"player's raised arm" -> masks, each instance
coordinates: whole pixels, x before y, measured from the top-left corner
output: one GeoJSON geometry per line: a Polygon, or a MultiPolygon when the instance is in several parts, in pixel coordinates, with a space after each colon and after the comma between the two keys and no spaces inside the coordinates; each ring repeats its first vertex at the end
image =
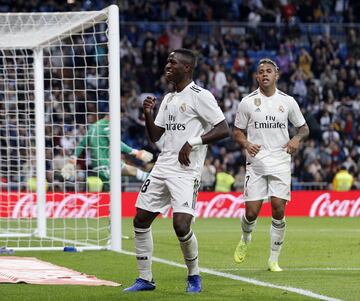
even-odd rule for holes
{"type": "Polygon", "coordinates": [[[144,101],[143,103],[143,107],[145,118],[147,132],[150,139],[153,143],[157,142],[165,131],[165,129],[155,125],[153,115],[153,110],[155,106],[155,102],[157,98],[148,96],[144,101]]]}

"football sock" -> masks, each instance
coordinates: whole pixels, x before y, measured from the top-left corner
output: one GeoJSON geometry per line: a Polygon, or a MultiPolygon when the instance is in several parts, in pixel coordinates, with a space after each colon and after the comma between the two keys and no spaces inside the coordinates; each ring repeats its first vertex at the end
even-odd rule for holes
{"type": "Polygon", "coordinates": [[[269,260],[272,261],[278,261],[278,257],[279,257],[282,245],[284,241],[286,224],[285,219],[277,220],[273,218],[272,219],[272,223],[270,229],[271,246],[270,251],[270,256],[269,260]]]}
{"type": "Polygon", "coordinates": [[[136,178],[141,181],[145,181],[149,174],[148,173],[143,171],[139,169],[137,169],[136,172],[136,178]]]}
{"type": "Polygon", "coordinates": [[[242,240],[247,244],[251,242],[251,234],[256,225],[256,219],[253,221],[249,222],[246,217],[244,213],[241,218],[242,235],[241,240],[242,240]]]}
{"type": "Polygon", "coordinates": [[[153,242],[151,228],[145,228],[147,229],[139,228],[134,228],[135,236],[135,250],[138,267],[139,273],[139,277],[146,280],[151,281],[153,277],[152,276],[151,266],[152,262],[153,242]]]}
{"type": "Polygon", "coordinates": [[[183,237],[178,237],[180,244],[181,249],[184,257],[185,263],[188,269],[188,275],[199,275],[198,254],[198,243],[195,234],[194,234],[191,229],[188,234],[183,237]]]}

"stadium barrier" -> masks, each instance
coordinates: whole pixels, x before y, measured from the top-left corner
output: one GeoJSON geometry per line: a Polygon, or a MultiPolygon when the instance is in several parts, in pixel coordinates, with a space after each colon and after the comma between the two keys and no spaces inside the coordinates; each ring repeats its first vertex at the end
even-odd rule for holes
{"type": "MultiPolygon", "coordinates": [[[[331,217],[360,217],[360,190],[355,191],[344,192],[322,191],[296,191],[292,192],[291,200],[286,209],[286,216],[331,217]]],[[[50,218],[78,218],[105,217],[109,216],[109,203],[110,199],[108,193],[93,194],[89,193],[66,194],[60,193],[48,193],[46,197],[46,215],[50,218]]],[[[244,211],[243,193],[224,193],[200,192],[196,206],[197,216],[200,218],[239,218],[244,211]]],[[[0,193],[0,218],[31,218],[36,217],[36,195],[32,193],[15,194],[7,193],[0,193]]],[[[137,193],[133,192],[124,192],[122,195],[122,217],[133,217],[135,214],[135,204],[137,193]]],[[[271,209],[269,203],[265,203],[261,212],[261,216],[271,216],[271,209]]],[[[170,211],[163,217],[171,217],[170,211]]]]}

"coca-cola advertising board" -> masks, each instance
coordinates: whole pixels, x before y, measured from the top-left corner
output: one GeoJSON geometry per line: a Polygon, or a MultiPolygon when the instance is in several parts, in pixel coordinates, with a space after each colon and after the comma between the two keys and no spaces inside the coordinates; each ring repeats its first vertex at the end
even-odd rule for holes
{"type": "MultiPolygon", "coordinates": [[[[360,216],[360,191],[339,192],[325,191],[294,191],[291,196],[291,200],[288,204],[286,210],[286,216],[330,217],[356,217],[360,216]]],[[[95,217],[105,217],[109,215],[109,193],[94,194],[88,193],[48,193],[46,196],[46,215],[51,218],[72,218],[95,217]]],[[[196,208],[197,217],[204,218],[239,218],[244,211],[244,203],[242,193],[223,193],[199,192],[196,208]]],[[[27,218],[36,217],[36,195],[31,193],[20,193],[0,192],[0,218],[27,218]]],[[[122,217],[133,217],[135,214],[135,203],[137,196],[137,192],[124,192],[122,195],[122,217]]],[[[260,216],[271,216],[271,208],[268,202],[263,205],[260,216]]],[[[171,210],[170,212],[165,217],[171,217],[171,210]]]]}

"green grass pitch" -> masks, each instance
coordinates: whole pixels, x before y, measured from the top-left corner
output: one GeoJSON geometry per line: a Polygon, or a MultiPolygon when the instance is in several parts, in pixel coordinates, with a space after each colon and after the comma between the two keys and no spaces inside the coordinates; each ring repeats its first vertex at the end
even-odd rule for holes
{"type": "MultiPolygon", "coordinates": [[[[270,284],[295,288],[324,296],[325,300],[360,300],[360,218],[287,218],[287,228],[285,244],[279,262],[284,271],[280,273],[271,273],[266,270],[269,251],[269,234],[270,218],[260,218],[253,236],[253,241],[245,262],[240,265],[233,262],[233,252],[240,236],[240,221],[236,219],[197,219],[193,227],[199,242],[200,267],[230,275],[235,275],[270,284]]],[[[79,253],[56,252],[17,252],[15,256],[26,256],[33,257],[89,274],[95,275],[99,278],[122,283],[121,287],[56,286],[17,284],[0,284],[1,301],[16,300],[28,301],[48,300],[198,300],[319,300],[283,289],[260,286],[233,279],[202,273],[203,283],[203,293],[196,295],[185,294],[186,269],[157,262],[153,262],[153,272],[157,287],[154,292],[124,293],[122,289],[132,284],[137,275],[136,262],[133,256],[107,251],[86,251],[79,253]]],[[[171,219],[157,219],[153,225],[154,249],[155,257],[183,264],[180,248],[172,228],[171,219]]],[[[124,219],[123,224],[124,235],[132,235],[131,219],[124,219]]],[[[123,240],[123,249],[133,252],[133,239],[123,240]]]]}

